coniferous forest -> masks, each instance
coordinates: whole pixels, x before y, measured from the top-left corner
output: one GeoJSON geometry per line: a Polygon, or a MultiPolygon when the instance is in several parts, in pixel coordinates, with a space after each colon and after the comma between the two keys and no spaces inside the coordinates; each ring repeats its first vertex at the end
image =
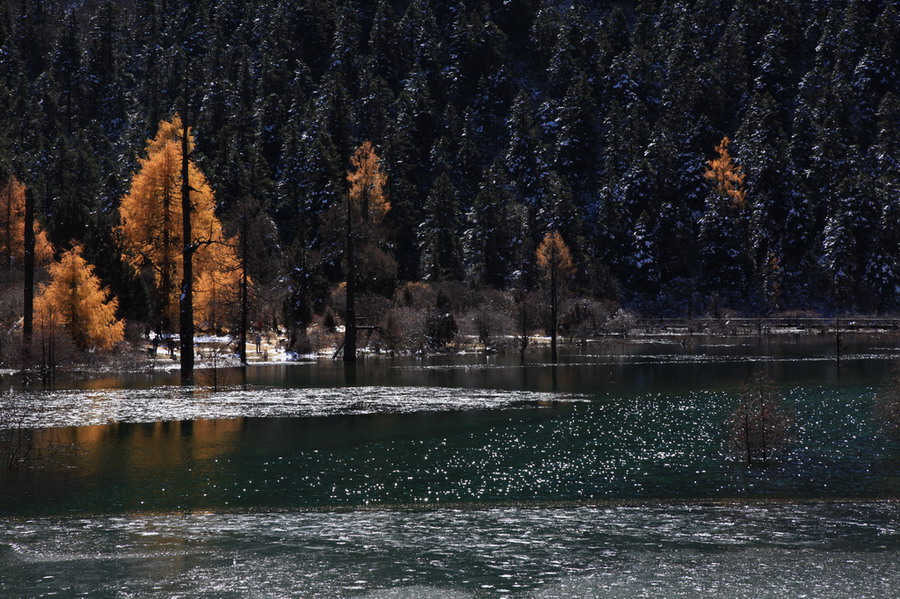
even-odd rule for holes
{"type": "Polygon", "coordinates": [[[157,168],[177,199],[182,150],[189,148],[198,222],[209,237],[196,249],[197,319],[206,328],[234,327],[238,289],[252,286],[253,321],[265,318],[296,325],[332,309],[347,277],[348,194],[365,159],[373,166],[379,197],[367,197],[356,229],[354,264],[360,293],[389,299],[416,282],[455,282],[458,288],[525,292],[547,286],[541,244],[552,238],[563,251],[566,292],[654,316],[703,315],[727,309],[754,316],[808,309],[819,313],[894,312],[900,302],[900,1],[757,2],[749,0],[624,1],[250,0],[17,0],[4,3],[0,23],[0,165],[7,207],[4,267],[11,282],[15,256],[8,227],[16,185],[33,194],[40,250],[92,265],[92,274],[118,298],[117,316],[170,330],[177,319],[178,271],[168,247],[146,248],[132,238],[155,193],[141,177],[157,168]],[[192,134],[177,142],[183,117],[192,134]]]}

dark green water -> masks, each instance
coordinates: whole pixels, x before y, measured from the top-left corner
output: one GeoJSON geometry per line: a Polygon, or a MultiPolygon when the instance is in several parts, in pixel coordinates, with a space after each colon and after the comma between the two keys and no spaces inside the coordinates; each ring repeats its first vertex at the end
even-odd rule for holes
{"type": "Polygon", "coordinates": [[[816,597],[898,597],[900,544],[897,501],[900,497],[900,443],[884,434],[872,417],[872,402],[898,356],[896,337],[851,338],[840,366],[832,358],[833,340],[803,337],[796,340],[633,344],[570,351],[555,368],[536,356],[523,368],[517,358],[445,357],[429,360],[369,360],[350,370],[332,363],[267,367],[217,373],[218,389],[179,389],[166,373],[66,383],[56,390],[15,392],[19,404],[41,407],[32,424],[49,427],[40,437],[62,447],[50,460],[20,472],[0,475],[0,596],[32,596],[423,597],[786,597],[812,588],[816,597]],[[727,450],[723,425],[744,376],[762,366],[775,379],[795,415],[792,444],[773,467],[748,469],[727,450]]]}

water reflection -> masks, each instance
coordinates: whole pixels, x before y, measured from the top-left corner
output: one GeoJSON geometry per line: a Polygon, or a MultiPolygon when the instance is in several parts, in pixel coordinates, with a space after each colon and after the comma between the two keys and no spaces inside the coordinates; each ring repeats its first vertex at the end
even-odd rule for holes
{"type": "MultiPolygon", "coordinates": [[[[588,346],[561,346],[556,389],[565,392],[584,392],[584,381],[608,384],[611,392],[626,394],[733,386],[760,363],[773,370],[773,377],[787,384],[848,384],[875,383],[887,376],[891,362],[900,359],[900,334],[888,333],[876,335],[844,334],[844,351],[840,365],[835,361],[834,338],[820,335],[788,335],[734,338],[704,337],[625,340],[614,339],[588,346]]],[[[549,351],[538,347],[528,352],[524,368],[518,354],[490,356],[472,354],[362,359],[349,371],[341,361],[325,361],[239,368],[197,369],[197,385],[220,387],[260,386],[333,388],[351,385],[376,386],[439,386],[554,392],[549,351]]],[[[57,388],[87,388],[134,389],[179,385],[177,370],[106,377],[98,383],[94,372],[80,379],[57,382],[57,388]]],[[[0,376],[3,387],[19,384],[15,378],[0,376]]]]}
{"type": "Polygon", "coordinates": [[[898,497],[898,442],[885,437],[872,421],[872,387],[807,387],[791,389],[787,399],[798,413],[796,442],[774,467],[749,470],[726,453],[723,422],[734,399],[733,394],[708,391],[602,399],[586,402],[557,401],[553,394],[516,408],[454,411],[396,411],[300,418],[241,418],[226,420],[178,421],[71,428],[53,432],[77,445],[78,451],[39,468],[5,477],[6,494],[0,497],[0,511],[7,513],[88,513],[159,512],[205,509],[283,509],[325,506],[420,505],[463,505],[489,502],[572,503],[635,499],[662,501],[719,498],[898,497]]]}

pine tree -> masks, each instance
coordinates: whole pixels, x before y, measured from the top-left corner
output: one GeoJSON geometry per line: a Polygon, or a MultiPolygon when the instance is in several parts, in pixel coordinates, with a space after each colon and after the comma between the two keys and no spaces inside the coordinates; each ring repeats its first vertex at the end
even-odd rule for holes
{"type": "Polygon", "coordinates": [[[636,292],[650,297],[654,297],[658,289],[660,276],[657,258],[657,250],[655,246],[654,226],[648,213],[642,212],[635,224],[632,234],[632,241],[630,257],[631,275],[631,288],[636,292]]]}
{"type": "Polygon", "coordinates": [[[748,170],[746,183],[750,193],[747,209],[749,214],[747,241],[757,286],[764,296],[765,279],[773,255],[782,255],[785,235],[785,227],[790,207],[790,173],[792,168],[788,155],[788,139],[782,127],[778,105],[768,93],[754,94],[738,134],[741,140],[737,150],[748,170]]]}
{"type": "Polygon", "coordinates": [[[870,157],[866,164],[871,170],[874,200],[879,211],[871,254],[866,261],[866,268],[864,278],[874,300],[874,307],[879,310],[886,310],[897,306],[900,301],[900,229],[897,225],[900,220],[900,176],[897,169],[900,164],[900,143],[896,135],[896,124],[900,118],[900,102],[894,94],[888,92],[881,100],[877,114],[877,130],[876,141],[870,149],[870,157]]]}
{"type": "Polygon", "coordinates": [[[524,245],[529,236],[527,209],[515,201],[503,172],[502,164],[497,163],[486,171],[472,207],[467,216],[468,226],[465,236],[465,254],[470,280],[495,288],[503,289],[519,283],[523,274],[523,267],[530,256],[524,245]]]}
{"type": "Polygon", "coordinates": [[[548,283],[550,292],[550,318],[551,358],[553,362],[557,362],[557,333],[559,296],[561,288],[574,272],[574,266],[568,246],[557,231],[549,231],[544,237],[536,252],[537,265],[542,271],[548,283]]]}
{"type": "MultiPolygon", "coordinates": [[[[0,187],[0,256],[2,256],[2,267],[7,269],[23,263],[25,247],[25,200],[26,188],[13,174],[4,186],[0,187]]],[[[35,223],[35,263],[40,265],[45,264],[51,260],[53,255],[53,248],[39,223],[35,223]]]]}
{"type": "Polygon", "coordinates": [[[740,167],[734,164],[728,151],[729,140],[726,136],[716,148],[717,157],[707,162],[708,167],[704,174],[713,184],[706,201],[706,210],[700,221],[700,249],[702,261],[702,281],[707,292],[714,295],[720,294],[723,300],[733,302],[743,296],[746,280],[746,261],[743,214],[746,202],[744,187],[745,175],[740,167]]]}
{"type": "Polygon", "coordinates": [[[246,196],[244,200],[233,205],[228,215],[227,222],[237,242],[235,257],[239,279],[237,298],[237,306],[227,306],[233,312],[236,307],[239,313],[237,319],[239,340],[238,355],[243,365],[247,363],[246,347],[250,323],[254,315],[261,313],[260,304],[273,302],[275,294],[273,289],[277,279],[282,273],[282,260],[277,229],[269,216],[264,201],[252,196],[246,196]]]}
{"type": "Polygon", "coordinates": [[[419,227],[418,240],[421,250],[423,279],[427,281],[462,280],[464,276],[462,256],[460,211],[456,191],[448,174],[444,171],[437,178],[425,203],[423,220],[419,227]]]}
{"type": "Polygon", "coordinates": [[[109,297],[109,293],[94,274],[94,268],[82,257],[83,247],[76,245],[61,255],[60,260],[51,264],[50,269],[51,281],[41,287],[35,302],[36,321],[40,329],[53,322],[63,327],[81,349],[109,349],[123,340],[125,323],[115,317],[119,300],[109,297]]]}
{"type": "Polygon", "coordinates": [[[835,303],[842,309],[848,309],[852,304],[860,273],[857,260],[862,250],[858,247],[855,231],[858,214],[858,196],[848,189],[845,196],[836,204],[832,206],[824,227],[821,254],[822,265],[827,274],[830,290],[835,303]]]}
{"type": "Polygon", "coordinates": [[[381,165],[381,161],[370,142],[365,141],[354,153],[350,160],[350,169],[347,174],[349,189],[345,201],[332,206],[329,215],[333,230],[340,239],[336,240],[342,248],[346,278],[345,338],[343,348],[344,361],[356,361],[356,295],[360,282],[372,286],[372,281],[361,280],[363,271],[370,277],[385,277],[385,272],[372,272],[372,264],[378,265],[380,226],[391,207],[386,195],[387,178],[381,165]]]}
{"type": "MultiPolygon", "coordinates": [[[[182,213],[180,196],[182,177],[181,119],[176,114],[171,120],[161,122],[156,136],[147,142],[144,158],[139,159],[139,168],[132,179],[129,191],[122,199],[119,208],[120,224],[116,231],[125,262],[138,274],[146,270],[152,277],[155,295],[157,326],[159,331],[171,331],[177,315],[179,294],[177,283],[182,277],[181,253],[186,245],[181,234],[182,213]]],[[[188,165],[193,209],[191,216],[192,228],[191,245],[197,244],[193,266],[195,283],[205,278],[210,283],[196,286],[197,319],[207,318],[217,301],[220,284],[237,289],[238,276],[232,243],[225,239],[220,222],[215,213],[215,200],[213,192],[199,168],[190,160],[188,165]]],[[[188,145],[189,151],[194,147],[192,138],[188,145]]]]}
{"type": "Polygon", "coordinates": [[[544,152],[534,120],[534,108],[528,91],[522,90],[517,95],[510,110],[506,123],[508,141],[503,159],[510,180],[514,183],[518,202],[534,208],[538,201],[539,176],[546,166],[544,152]]]}

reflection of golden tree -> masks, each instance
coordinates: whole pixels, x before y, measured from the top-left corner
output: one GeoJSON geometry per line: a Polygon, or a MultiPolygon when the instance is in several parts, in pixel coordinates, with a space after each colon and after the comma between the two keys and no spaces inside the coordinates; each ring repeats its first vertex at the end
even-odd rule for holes
{"type": "Polygon", "coordinates": [[[900,438],[900,362],[896,362],[894,366],[892,376],[886,388],[876,397],[875,404],[875,412],[879,423],[887,433],[895,437],[900,438]]]}
{"type": "MultiPolygon", "coordinates": [[[[181,119],[177,114],[169,121],[162,121],[155,137],[148,141],[128,193],[122,198],[119,210],[121,222],[117,232],[125,261],[137,272],[148,269],[152,272],[158,297],[163,328],[170,330],[177,319],[179,290],[178,283],[182,277],[182,255],[185,245],[182,228],[182,208],[180,198],[182,175],[181,119]]],[[[240,276],[233,244],[225,239],[220,222],[216,216],[214,194],[205,177],[192,160],[188,163],[193,210],[191,217],[192,233],[190,243],[200,245],[194,255],[195,319],[200,322],[218,318],[224,298],[230,294],[236,296],[240,276]]],[[[193,136],[189,133],[188,153],[193,150],[193,136]]]]}
{"type": "MultiPolygon", "coordinates": [[[[0,254],[3,258],[3,266],[12,267],[14,263],[23,264],[25,243],[24,237],[25,227],[25,197],[26,187],[15,176],[11,176],[7,183],[0,188],[0,254]]],[[[34,222],[35,238],[35,264],[43,265],[49,262],[53,256],[53,248],[39,222],[34,222]]]]}
{"type": "Polygon", "coordinates": [[[58,262],[50,265],[51,282],[42,286],[35,302],[35,315],[39,330],[52,330],[57,326],[63,327],[78,346],[84,349],[109,349],[124,338],[124,321],[117,319],[115,314],[118,306],[117,299],[108,297],[108,293],[94,273],[94,268],[81,256],[82,248],[76,244],[71,250],[63,253],[58,262]]]}
{"type": "Polygon", "coordinates": [[[760,461],[763,465],[767,465],[772,456],[784,449],[790,440],[790,430],[793,420],[773,382],[760,368],[744,383],[738,403],[728,420],[728,426],[730,430],[729,443],[733,450],[744,457],[749,467],[756,461],[760,461]]]}

